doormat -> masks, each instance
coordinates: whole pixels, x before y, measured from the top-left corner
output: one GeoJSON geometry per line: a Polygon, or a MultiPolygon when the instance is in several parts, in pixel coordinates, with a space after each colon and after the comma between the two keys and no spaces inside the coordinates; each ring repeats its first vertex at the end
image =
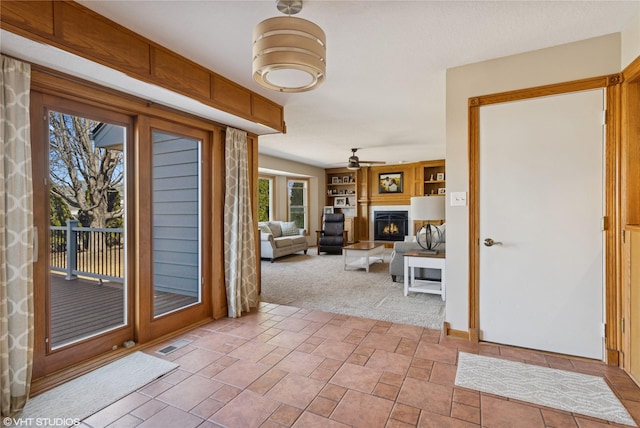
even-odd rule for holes
{"type": "Polygon", "coordinates": [[[602,377],[582,374],[506,360],[460,352],[459,357],[455,385],[553,408],[637,427],[633,419],[611,390],[602,377]]]}
{"type": "Polygon", "coordinates": [[[71,426],[113,403],[176,368],[178,365],[141,352],[136,352],[122,358],[34,397],[27,402],[25,408],[19,416],[14,418],[17,426],[23,421],[37,421],[39,426],[71,426]]]}

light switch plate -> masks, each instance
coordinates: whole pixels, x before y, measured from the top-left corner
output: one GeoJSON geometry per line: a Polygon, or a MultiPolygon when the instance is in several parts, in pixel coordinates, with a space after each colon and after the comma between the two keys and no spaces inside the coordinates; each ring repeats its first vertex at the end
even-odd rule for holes
{"type": "Polygon", "coordinates": [[[467,202],[466,192],[451,192],[450,195],[451,200],[450,201],[450,206],[466,206],[467,202]]]}

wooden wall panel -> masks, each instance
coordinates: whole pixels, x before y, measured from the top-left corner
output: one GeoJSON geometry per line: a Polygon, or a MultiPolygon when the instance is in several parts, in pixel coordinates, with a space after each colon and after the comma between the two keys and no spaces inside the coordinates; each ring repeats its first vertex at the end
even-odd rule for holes
{"type": "Polygon", "coordinates": [[[178,55],[164,49],[152,46],[151,51],[152,58],[151,69],[151,73],[153,77],[165,83],[181,92],[203,98],[208,98],[210,94],[210,78],[207,70],[191,63],[178,55]]]}
{"type": "Polygon", "coordinates": [[[262,124],[278,129],[283,129],[283,121],[282,108],[268,99],[253,94],[252,97],[252,115],[262,124]]]}
{"type": "Polygon", "coordinates": [[[245,115],[251,115],[251,93],[246,89],[228,80],[212,74],[211,81],[211,99],[215,102],[228,105],[231,108],[245,115]]]}
{"type": "Polygon", "coordinates": [[[149,44],[134,33],[110,21],[106,20],[99,15],[80,8],[71,3],[63,2],[54,2],[56,34],[66,45],[73,48],[86,57],[98,59],[101,63],[118,69],[130,71],[143,75],[149,75],[149,44]]]}
{"type": "Polygon", "coordinates": [[[39,34],[50,35],[54,35],[53,14],[53,3],[50,1],[20,1],[2,1],[1,12],[3,21],[31,31],[39,34]]]}

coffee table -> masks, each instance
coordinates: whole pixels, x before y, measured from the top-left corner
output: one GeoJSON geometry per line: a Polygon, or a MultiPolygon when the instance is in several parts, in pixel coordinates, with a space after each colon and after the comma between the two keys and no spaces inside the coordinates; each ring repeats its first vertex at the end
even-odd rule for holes
{"type": "Polygon", "coordinates": [[[384,244],[379,244],[372,242],[361,242],[343,247],[344,269],[345,271],[349,267],[364,268],[368,272],[371,264],[378,261],[384,262],[384,252],[385,248],[384,244]],[[352,260],[348,261],[351,256],[352,260]]]}

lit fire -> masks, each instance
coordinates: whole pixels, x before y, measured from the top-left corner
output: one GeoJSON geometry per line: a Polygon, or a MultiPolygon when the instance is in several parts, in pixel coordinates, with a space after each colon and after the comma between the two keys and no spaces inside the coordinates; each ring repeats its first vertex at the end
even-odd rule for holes
{"type": "Polygon", "coordinates": [[[393,235],[399,233],[399,229],[397,225],[393,222],[384,227],[383,232],[385,234],[393,235]]]}

